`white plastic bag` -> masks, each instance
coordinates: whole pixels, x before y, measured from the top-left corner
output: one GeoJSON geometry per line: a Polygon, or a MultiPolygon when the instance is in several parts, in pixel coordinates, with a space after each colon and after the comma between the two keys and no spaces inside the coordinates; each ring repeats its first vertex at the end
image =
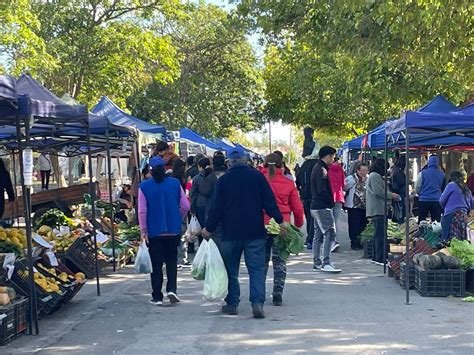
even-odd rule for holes
{"type": "Polygon", "coordinates": [[[206,264],[208,256],[209,250],[209,243],[204,240],[201,244],[195,256],[192,264],[191,275],[195,280],[204,280],[206,272],[206,264]]]}
{"type": "Polygon", "coordinates": [[[215,301],[220,301],[226,297],[228,292],[228,277],[226,268],[218,248],[213,239],[203,242],[201,246],[206,245],[206,255],[205,278],[204,282],[203,295],[205,299],[212,302],[215,301]]]}
{"type": "Polygon", "coordinates": [[[200,224],[196,216],[192,216],[191,220],[188,226],[187,232],[191,235],[198,235],[200,234],[202,229],[200,224]]]}
{"type": "Polygon", "coordinates": [[[154,272],[153,271],[151,259],[146,243],[143,239],[139,247],[137,255],[135,261],[134,268],[136,273],[143,273],[145,274],[154,272]]]}

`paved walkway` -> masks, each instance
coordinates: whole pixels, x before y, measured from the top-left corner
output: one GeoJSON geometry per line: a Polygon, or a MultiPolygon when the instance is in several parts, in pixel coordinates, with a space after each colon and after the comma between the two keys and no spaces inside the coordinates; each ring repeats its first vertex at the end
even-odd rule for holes
{"type": "MultiPolygon", "coordinates": [[[[312,272],[309,252],[290,258],[283,307],[274,307],[269,303],[265,308],[267,319],[253,320],[248,302],[248,287],[246,269],[242,269],[242,299],[239,317],[221,315],[218,311],[219,305],[203,302],[200,295],[202,283],[191,279],[189,270],[180,272],[178,283],[183,302],[178,306],[157,307],[148,304],[150,288],[148,277],[134,274],[130,268],[102,278],[102,297],[95,296],[95,284],[91,280],[71,303],[54,315],[40,321],[41,334],[37,336],[22,336],[9,345],[0,349],[1,354],[15,354],[33,353],[44,354],[229,354],[319,353],[340,354],[474,354],[474,304],[465,303],[455,298],[423,298],[411,291],[411,305],[405,305],[405,293],[394,280],[383,275],[382,268],[359,258],[360,252],[348,251],[348,243],[342,243],[342,250],[334,255],[334,262],[344,270],[341,274],[333,275],[312,272]]],[[[267,291],[271,289],[271,278],[267,284],[267,291]]]]}

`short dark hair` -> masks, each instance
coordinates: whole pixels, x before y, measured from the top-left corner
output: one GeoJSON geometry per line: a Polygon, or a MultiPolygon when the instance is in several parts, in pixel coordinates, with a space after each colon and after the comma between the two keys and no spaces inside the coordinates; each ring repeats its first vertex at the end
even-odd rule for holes
{"type": "Polygon", "coordinates": [[[214,151],[213,157],[220,156],[225,156],[223,152],[219,150],[215,152],[214,151]]]}
{"type": "Polygon", "coordinates": [[[152,169],[151,168],[151,173],[154,180],[158,183],[162,183],[166,177],[165,171],[165,167],[161,165],[157,166],[152,169]]]}
{"type": "Polygon", "coordinates": [[[224,155],[217,155],[213,158],[213,162],[214,170],[224,170],[227,168],[226,163],[226,159],[224,155]]]}
{"type": "Polygon", "coordinates": [[[169,145],[165,142],[164,141],[160,141],[156,146],[155,150],[158,152],[161,152],[169,149],[169,145]]]}
{"type": "Polygon", "coordinates": [[[194,160],[195,157],[191,155],[192,156],[188,156],[187,161],[186,159],[187,165],[191,166],[192,164],[193,166],[194,160]]]}
{"type": "Polygon", "coordinates": [[[324,146],[320,148],[318,156],[319,156],[319,159],[322,159],[326,157],[327,156],[336,154],[336,149],[330,146],[324,146]]]}

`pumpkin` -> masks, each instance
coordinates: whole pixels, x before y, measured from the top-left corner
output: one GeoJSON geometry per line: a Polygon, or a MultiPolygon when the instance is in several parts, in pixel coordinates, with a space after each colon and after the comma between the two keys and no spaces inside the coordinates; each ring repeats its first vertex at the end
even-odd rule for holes
{"type": "Polygon", "coordinates": [[[422,255],[419,259],[419,264],[423,269],[428,270],[434,270],[439,269],[441,268],[443,264],[442,260],[439,256],[435,255],[422,255]]]}
{"type": "Polygon", "coordinates": [[[444,267],[447,269],[460,269],[461,265],[461,264],[460,260],[456,257],[452,256],[445,256],[443,260],[444,267]]]}
{"type": "Polygon", "coordinates": [[[418,253],[414,255],[413,258],[413,263],[419,265],[420,265],[419,263],[420,257],[424,255],[423,253],[418,253]]]}

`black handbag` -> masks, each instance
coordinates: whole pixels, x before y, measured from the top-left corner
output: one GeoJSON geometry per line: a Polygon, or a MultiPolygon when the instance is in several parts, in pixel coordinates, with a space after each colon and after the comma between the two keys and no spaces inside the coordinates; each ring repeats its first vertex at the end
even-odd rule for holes
{"type": "Polygon", "coordinates": [[[393,222],[400,224],[403,223],[403,212],[402,201],[392,201],[392,214],[391,218],[393,222]]]}

